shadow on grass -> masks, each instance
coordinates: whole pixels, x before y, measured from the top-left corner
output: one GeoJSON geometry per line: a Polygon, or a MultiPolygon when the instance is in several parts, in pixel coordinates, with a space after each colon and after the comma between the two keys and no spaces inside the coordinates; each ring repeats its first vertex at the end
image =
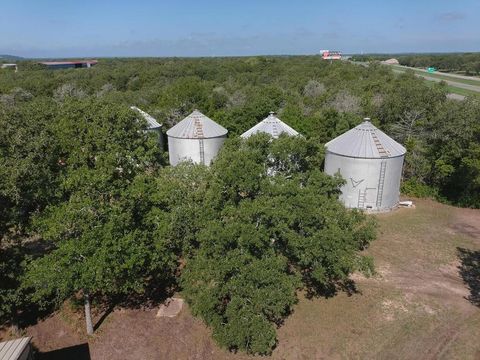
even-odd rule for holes
{"type": "Polygon", "coordinates": [[[41,360],[91,360],[88,342],[83,344],[80,344],[55,350],[46,352],[41,352],[37,354],[36,359],[41,360]]]}
{"type": "Polygon", "coordinates": [[[307,286],[307,291],[306,296],[310,299],[318,297],[330,298],[336,296],[339,291],[345,292],[349,296],[356,294],[361,294],[361,292],[357,287],[354,281],[350,279],[343,281],[337,282],[333,282],[326,284],[317,283],[311,279],[306,280],[307,286]]]}
{"type": "Polygon", "coordinates": [[[95,331],[100,327],[107,317],[111,314],[115,307],[115,305],[114,304],[110,304],[104,311],[102,315],[97,321],[94,326],[94,331],[95,331]]]}
{"type": "Polygon", "coordinates": [[[459,268],[459,272],[464,282],[469,288],[470,294],[467,298],[471,303],[477,306],[480,306],[480,251],[476,251],[468,249],[458,247],[457,251],[460,262],[459,268]]]}
{"type": "MultiPolygon", "coordinates": [[[[131,309],[151,309],[157,307],[174,294],[177,289],[176,285],[172,281],[164,282],[153,283],[148,286],[142,294],[133,293],[129,295],[105,296],[92,297],[93,303],[93,313],[98,315],[102,314],[94,324],[94,331],[97,331],[108,317],[116,308],[131,309]]],[[[83,298],[76,298],[72,300],[77,311],[83,311],[83,298]]]]}

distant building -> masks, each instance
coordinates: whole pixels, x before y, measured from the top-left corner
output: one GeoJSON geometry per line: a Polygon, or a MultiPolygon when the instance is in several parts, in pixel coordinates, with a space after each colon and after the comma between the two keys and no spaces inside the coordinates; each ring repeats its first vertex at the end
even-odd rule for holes
{"type": "Polygon", "coordinates": [[[1,64],[0,68],[3,69],[15,69],[15,73],[16,72],[18,71],[18,67],[17,64],[9,63],[4,63],[6,64],[1,64]]]}
{"type": "Polygon", "coordinates": [[[399,65],[399,61],[397,59],[393,58],[390,59],[386,60],[385,60],[381,62],[382,64],[393,65],[399,65]]]}
{"type": "Polygon", "coordinates": [[[84,60],[80,61],[52,61],[40,62],[38,63],[45,66],[49,69],[58,69],[79,68],[89,68],[97,64],[99,62],[96,60],[84,60]]]}
{"type": "Polygon", "coordinates": [[[326,50],[321,50],[320,52],[322,56],[322,59],[327,60],[341,60],[342,58],[342,54],[340,51],[326,50]]]}

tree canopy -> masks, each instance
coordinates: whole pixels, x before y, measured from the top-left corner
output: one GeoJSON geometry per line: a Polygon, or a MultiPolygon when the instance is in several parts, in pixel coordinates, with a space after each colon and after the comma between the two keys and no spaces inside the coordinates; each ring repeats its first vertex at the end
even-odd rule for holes
{"type": "Polygon", "coordinates": [[[324,143],[360,123],[365,115],[371,117],[373,122],[407,147],[402,191],[412,195],[432,196],[455,205],[480,207],[480,104],[475,97],[459,103],[448,99],[446,84],[427,85],[412,74],[395,75],[390,69],[374,64],[366,68],[344,62],[328,63],[315,56],[283,57],[258,57],[244,58],[172,59],[101,59],[94,68],[51,71],[21,61],[18,73],[0,70],[0,323],[12,322],[29,303],[51,307],[73,297],[95,298],[99,303],[113,297],[123,299],[170,287],[183,293],[193,311],[211,327],[218,342],[227,348],[268,355],[276,343],[276,329],[293,308],[299,291],[314,295],[332,296],[338,290],[355,291],[348,275],[357,270],[370,274],[374,264],[361,252],[375,236],[373,221],[358,211],[346,211],[338,199],[342,179],[322,173],[324,143]],[[196,107],[229,130],[229,139],[210,168],[188,163],[170,168],[155,136],[144,132],[145,124],[129,108],[132,104],[144,109],[170,128],[196,107]],[[272,112],[301,133],[301,137],[272,139],[262,134],[243,141],[238,136],[272,112]]]}
{"type": "Polygon", "coordinates": [[[214,210],[198,233],[198,249],[187,258],[181,281],[184,293],[194,312],[203,318],[213,329],[215,338],[228,348],[263,354],[270,352],[276,342],[275,329],[290,311],[295,302],[297,289],[303,289],[312,294],[331,295],[339,288],[348,289],[351,285],[348,275],[353,271],[360,270],[368,274],[372,269],[371,260],[358,254],[374,238],[374,224],[358,211],[346,211],[337,198],[342,179],[329,177],[319,170],[318,165],[322,157],[322,149],[302,137],[283,137],[272,142],[268,136],[257,135],[247,140],[232,139],[222,151],[211,169],[211,184],[205,192],[205,206],[214,210]]]}

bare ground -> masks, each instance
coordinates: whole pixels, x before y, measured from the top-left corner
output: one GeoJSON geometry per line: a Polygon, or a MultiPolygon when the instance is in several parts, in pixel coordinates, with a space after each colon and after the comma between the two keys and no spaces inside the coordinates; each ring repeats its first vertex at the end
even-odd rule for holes
{"type": "MultiPolygon", "coordinates": [[[[272,356],[273,359],[344,359],[348,358],[389,359],[480,359],[480,307],[471,297],[480,281],[476,273],[472,273],[471,264],[476,265],[477,257],[467,267],[464,254],[477,256],[480,249],[480,211],[456,208],[425,200],[416,200],[417,209],[403,209],[387,214],[377,215],[380,230],[378,238],[366,252],[375,258],[377,274],[369,279],[354,273],[359,293],[351,296],[341,293],[333,298],[309,300],[302,296],[293,313],[278,331],[279,343],[272,356]]],[[[52,350],[85,344],[92,359],[253,359],[241,354],[233,354],[217,347],[211,338],[211,333],[199,319],[193,318],[186,306],[176,318],[155,318],[156,309],[135,310],[117,309],[107,316],[93,337],[88,338],[83,335],[82,315],[67,308],[25,330],[39,350],[47,353],[42,359],[54,358],[52,350]]]]}

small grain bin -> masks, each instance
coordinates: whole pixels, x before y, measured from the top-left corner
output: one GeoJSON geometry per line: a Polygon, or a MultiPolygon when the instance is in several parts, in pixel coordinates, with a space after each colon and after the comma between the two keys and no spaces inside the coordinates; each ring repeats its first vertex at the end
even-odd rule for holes
{"type": "Polygon", "coordinates": [[[154,133],[158,136],[158,140],[160,148],[163,150],[164,146],[163,136],[162,129],[162,124],[158,123],[156,119],[154,118],[149,114],[135,106],[131,106],[130,108],[136,112],[147,122],[147,126],[145,130],[146,132],[150,132],[154,133]]]}
{"type": "Polygon", "coordinates": [[[253,135],[257,133],[266,133],[270,135],[274,138],[279,138],[280,134],[285,133],[291,136],[296,136],[300,134],[278,118],[276,116],[274,112],[270,112],[269,116],[241,135],[242,138],[248,138],[253,135]]]}
{"type": "Polygon", "coordinates": [[[24,337],[22,338],[0,342],[0,360],[33,360],[35,355],[31,344],[31,337],[24,337]]]}
{"type": "Polygon", "coordinates": [[[174,166],[183,161],[192,161],[195,163],[209,165],[216,156],[226,139],[228,131],[224,128],[197,110],[194,110],[191,114],[167,131],[170,164],[174,166]]]}
{"type": "Polygon", "coordinates": [[[358,208],[370,211],[389,211],[398,205],[399,199],[402,170],[406,149],[401,145],[370,123],[367,117],[361,124],[332,140],[326,144],[325,171],[329,176],[339,172],[347,182],[342,188],[341,199],[347,208],[358,208]]]}

